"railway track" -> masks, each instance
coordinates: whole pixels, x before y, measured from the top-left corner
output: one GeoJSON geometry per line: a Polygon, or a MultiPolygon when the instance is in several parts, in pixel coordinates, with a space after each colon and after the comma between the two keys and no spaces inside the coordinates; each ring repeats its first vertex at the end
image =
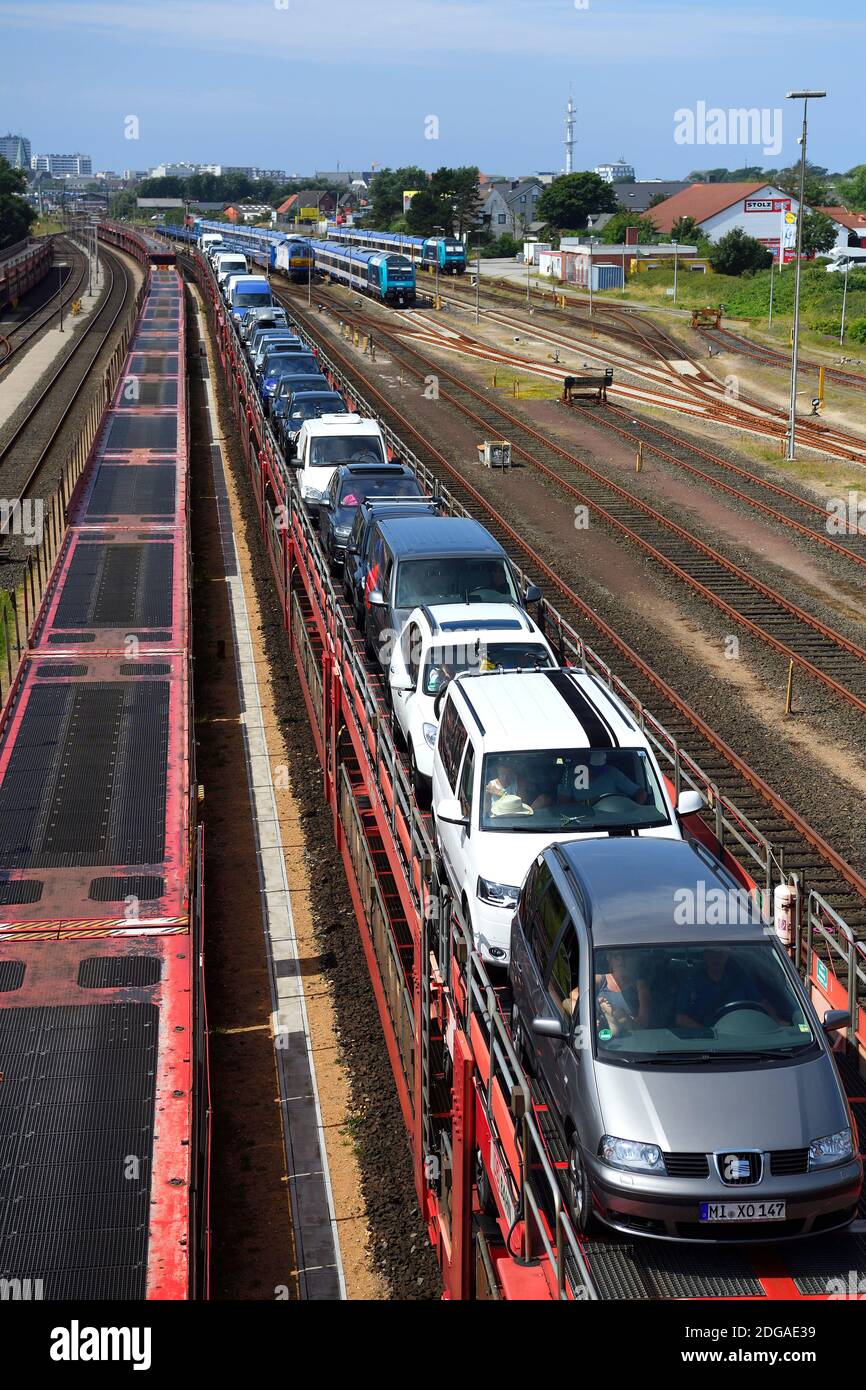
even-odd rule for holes
{"type": "MultiPolygon", "coordinates": [[[[728,399],[723,384],[704,368],[699,359],[658,325],[632,311],[595,305],[593,318],[581,319],[582,326],[612,335],[638,347],[648,361],[653,385],[661,379],[700,406],[703,413],[715,423],[761,435],[780,442],[787,438],[788,420],[784,412],[740,392],[735,400],[728,399]],[[659,363],[664,371],[660,379],[657,370],[659,363]]],[[[807,417],[799,417],[798,436],[801,446],[866,467],[866,440],[807,417]]],[[[592,341],[575,339],[558,328],[540,327],[535,316],[562,316],[564,311],[542,304],[541,309],[536,303],[531,317],[514,318],[485,309],[485,319],[527,332],[578,353],[593,352],[605,356],[592,341]]],[[[462,286],[448,294],[463,307],[471,307],[473,299],[471,290],[464,294],[462,286]]],[[[637,359],[615,365],[638,376],[648,368],[637,359]]],[[[692,412],[672,399],[667,408],[692,412]]]]}
{"type": "Polygon", "coordinates": [[[92,371],[119,318],[129,301],[132,278],[121,257],[102,250],[109,277],[103,299],[58,366],[40,388],[36,397],[0,447],[0,471],[7,498],[14,492],[19,502],[28,496],[40,475],[67,421],[91,376],[92,371]],[[41,420],[48,420],[46,428],[42,429],[41,420]]]}
{"type": "Polygon", "coordinates": [[[7,366],[13,357],[44,328],[48,326],[53,316],[58,313],[59,305],[69,306],[83,288],[87,273],[87,262],[84,254],[74,241],[69,241],[64,254],[71,258],[69,271],[62,284],[60,296],[53,294],[23,318],[13,322],[0,323],[0,371],[7,366]]]}
{"type": "MultiPolygon", "coordinates": [[[[636,447],[641,444],[666,462],[706,483],[709,487],[745,502],[771,520],[795,531],[821,549],[845,556],[856,565],[866,565],[865,529],[848,527],[844,535],[837,535],[837,517],[815,501],[691,441],[675,434],[650,420],[635,421],[625,407],[608,401],[606,410],[593,411],[591,418],[593,425],[612,432],[636,447]],[[638,425],[638,431],[626,427],[625,421],[638,425]]],[[[548,333],[535,327],[532,331],[534,336],[563,345],[568,341],[563,335],[548,333]]],[[[455,339],[451,335],[442,341],[442,347],[454,346],[455,339]]]]}
{"type": "MultiPolygon", "coordinates": [[[[704,339],[723,351],[782,368],[790,374],[790,357],[769,346],[754,342],[726,328],[702,328],[698,331],[704,339]]],[[[799,359],[799,370],[804,373],[810,371],[817,373],[824,367],[826,379],[857,390],[866,391],[866,375],[805,359],[799,359]]]]}
{"type": "Polygon", "coordinates": [[[759,580],[724,555],[565,448],[552,442],[509,410],[378,324],[377,337],[386,340],[403,368],[423,382],[433,373],[440,378],[439,395],[486,433],[510,438],[513,454],[567,494],[568,499],[607,524],[736,623],[862,713],[866,713],[866,650],[759,580]],[[569,475],[578,475],[579,485],[569,475]]]}
{"type": "Polygon", "coordinates": [[[778,793],[629,644],[587,604],[487,498],[469,483],[456,467],[395,404],[360,372],[354,360],[336,347],[319,322],[297,299],[277,290],[277,295],[311,336],[337,362],[344,374],[375,402],[376,409],[447,481],[453,495],[509,549],[525,558],[548,601],[555,604],[583,630],[595,629],[594,650],[614,670],[628,663],[630,689],[662,718],[667,732],[691,754],[719,792],[733,801],[751,826],[771,842],[786,872],[797,872],[805,888],[817,890],[848,923],[859,940],[866,940],[866,880],[778,793]]]}

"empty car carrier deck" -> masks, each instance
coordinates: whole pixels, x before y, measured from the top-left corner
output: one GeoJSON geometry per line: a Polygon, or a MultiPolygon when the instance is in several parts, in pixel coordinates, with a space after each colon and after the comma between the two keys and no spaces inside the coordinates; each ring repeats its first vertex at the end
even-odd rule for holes
{"type": "Polygon", "coordinates": [[[185,342],[183,288],[176,270],[153,261],[165,249],[142,242],[125,247],[151,267],[149,286],[119,385],[68,511],[69,525],[5,709],[0,739],[0,1278],[40,1282],[43,1298],[185,1298],[203,1290],[206,1281],[207,1081],[201,967],[201,839],[196,830],[191,733],[185,342]]]}

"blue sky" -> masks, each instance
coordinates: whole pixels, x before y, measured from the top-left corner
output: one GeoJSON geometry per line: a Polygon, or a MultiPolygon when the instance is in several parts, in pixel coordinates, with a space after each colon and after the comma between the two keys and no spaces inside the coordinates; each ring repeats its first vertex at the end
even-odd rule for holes
{"type": "Polygon", "coordinates": [[[791,164],[797,157],[798,120],[784,92],[802,85],[828,89],[810,125],[810,158],[835,170],[866,161],[862,82],[866,13],[851,0],[714,0],[336,0],[0,0],[4,79],[0,102],[0,129],[28,135],[36,152],[90,152],[96,168],[143,168],[165,160],[254,164],[304,173],[319,168],[476,163],[487,173],[512,173],[561,168],[564,110],[570,83],[578,106],[576,168],[626,156],[641,177],[683,177],[695,167],[791,164]],[[754,145],[688,145],[674,143],[675,112],[703,101],[709,108],[784,108],[782,153],[766,159],[754,145]],[[124,139],[124,120],[138,117],[139,139],[124,139]],[[430,115],[438,119],[438,139],[425,138],[430,115]]]}

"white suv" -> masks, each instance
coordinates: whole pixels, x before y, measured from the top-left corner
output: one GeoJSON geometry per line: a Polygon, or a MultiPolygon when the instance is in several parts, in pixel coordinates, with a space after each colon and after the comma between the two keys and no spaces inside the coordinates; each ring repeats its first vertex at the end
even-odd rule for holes
{"type": "Polygon", "coordinates": [[[418,607],[411,612],[394,647],[389,670],[390,695],[396,721],[407,747],[415,792],[424,800],[429,796],[441,705],[448,682],[458,675],[471,671],[513,670],[557,667],[557,663],[541,630],[523,610],[515,605],[477,603],[469,604],[442,604],[418,607]]]}
{"type": "Polygon", "coordinates": [[[388,465],[388,456],[385,441],[380,427],[375,420],[358,414],[326,414],[303,422],[298,437],[293,465],[296,469],[302,498],[308,504],[321,502],[325,496],[333,474],[341,464],[355,462],[370,465],[388,465]]]}
{"type": "Polygon", "coordinates": [[[501,966],[508,965],[511,921],[522,883],[535,857],[550,843],[592,836],[633,834],[682,839],[679,816],[697,812],[704,802],[697,792],[683,792],[676,809],[650,746],[624,705],[599,681],[582,669],[565,668],[533,672],[497,672],[461,675],[449,683],[443,703],[432,776],[432,804],[438,847],[448,881],[472,928],[475,944],[486,961],[501,966]]]}

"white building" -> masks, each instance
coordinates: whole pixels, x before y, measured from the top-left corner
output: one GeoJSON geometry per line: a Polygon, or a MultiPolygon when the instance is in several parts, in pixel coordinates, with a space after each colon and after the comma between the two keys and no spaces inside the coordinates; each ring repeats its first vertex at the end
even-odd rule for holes
{"type": "MultiPolygon", "coordinates": [[[[772,185],[756,183],[720,183],[716,184],[693,184],[650,210],[648,214],[659,232],[669,233],[681,217],[692,217],[710,242],[717,242],[730,231],[739,229],[766,245],[778,259],[782,222],[786,214],[798,215],[799,206],[797,198],[772,185]]],[[[837,229],[836,247],[843,250],[853,241],[866,242],[866,221],[861,214],[848,214],[843,208],[824,207],[818,209],[833,220],[837,229]]],[[[785,258],[791,259],[794,253],[788,250],[785,258]]],[[[806,214],[814,210],[806,204],[806,214]]]]}
{"type": "Polygon", "coordinates": [[[6,159],[8,163],[14,167],[27,169],[31,167],[31,141],[23,136],[10,133],[0,137],[0,156],[6,159]]]}
{"type": "Polygon", "coordinates": [[[73,154],[38,154],[31,157],[31,169],[35,172],[47,173],[53,177],[87,177],[93,174],[91,156],[79,153],[73,154]]]}
{"type": "Polygon", "coordinates": [[[635,179],[635,168],[627,163],[622,158],[619,162],[597,165],[594,172],[607,183],[630,182],[635,179]]]}

